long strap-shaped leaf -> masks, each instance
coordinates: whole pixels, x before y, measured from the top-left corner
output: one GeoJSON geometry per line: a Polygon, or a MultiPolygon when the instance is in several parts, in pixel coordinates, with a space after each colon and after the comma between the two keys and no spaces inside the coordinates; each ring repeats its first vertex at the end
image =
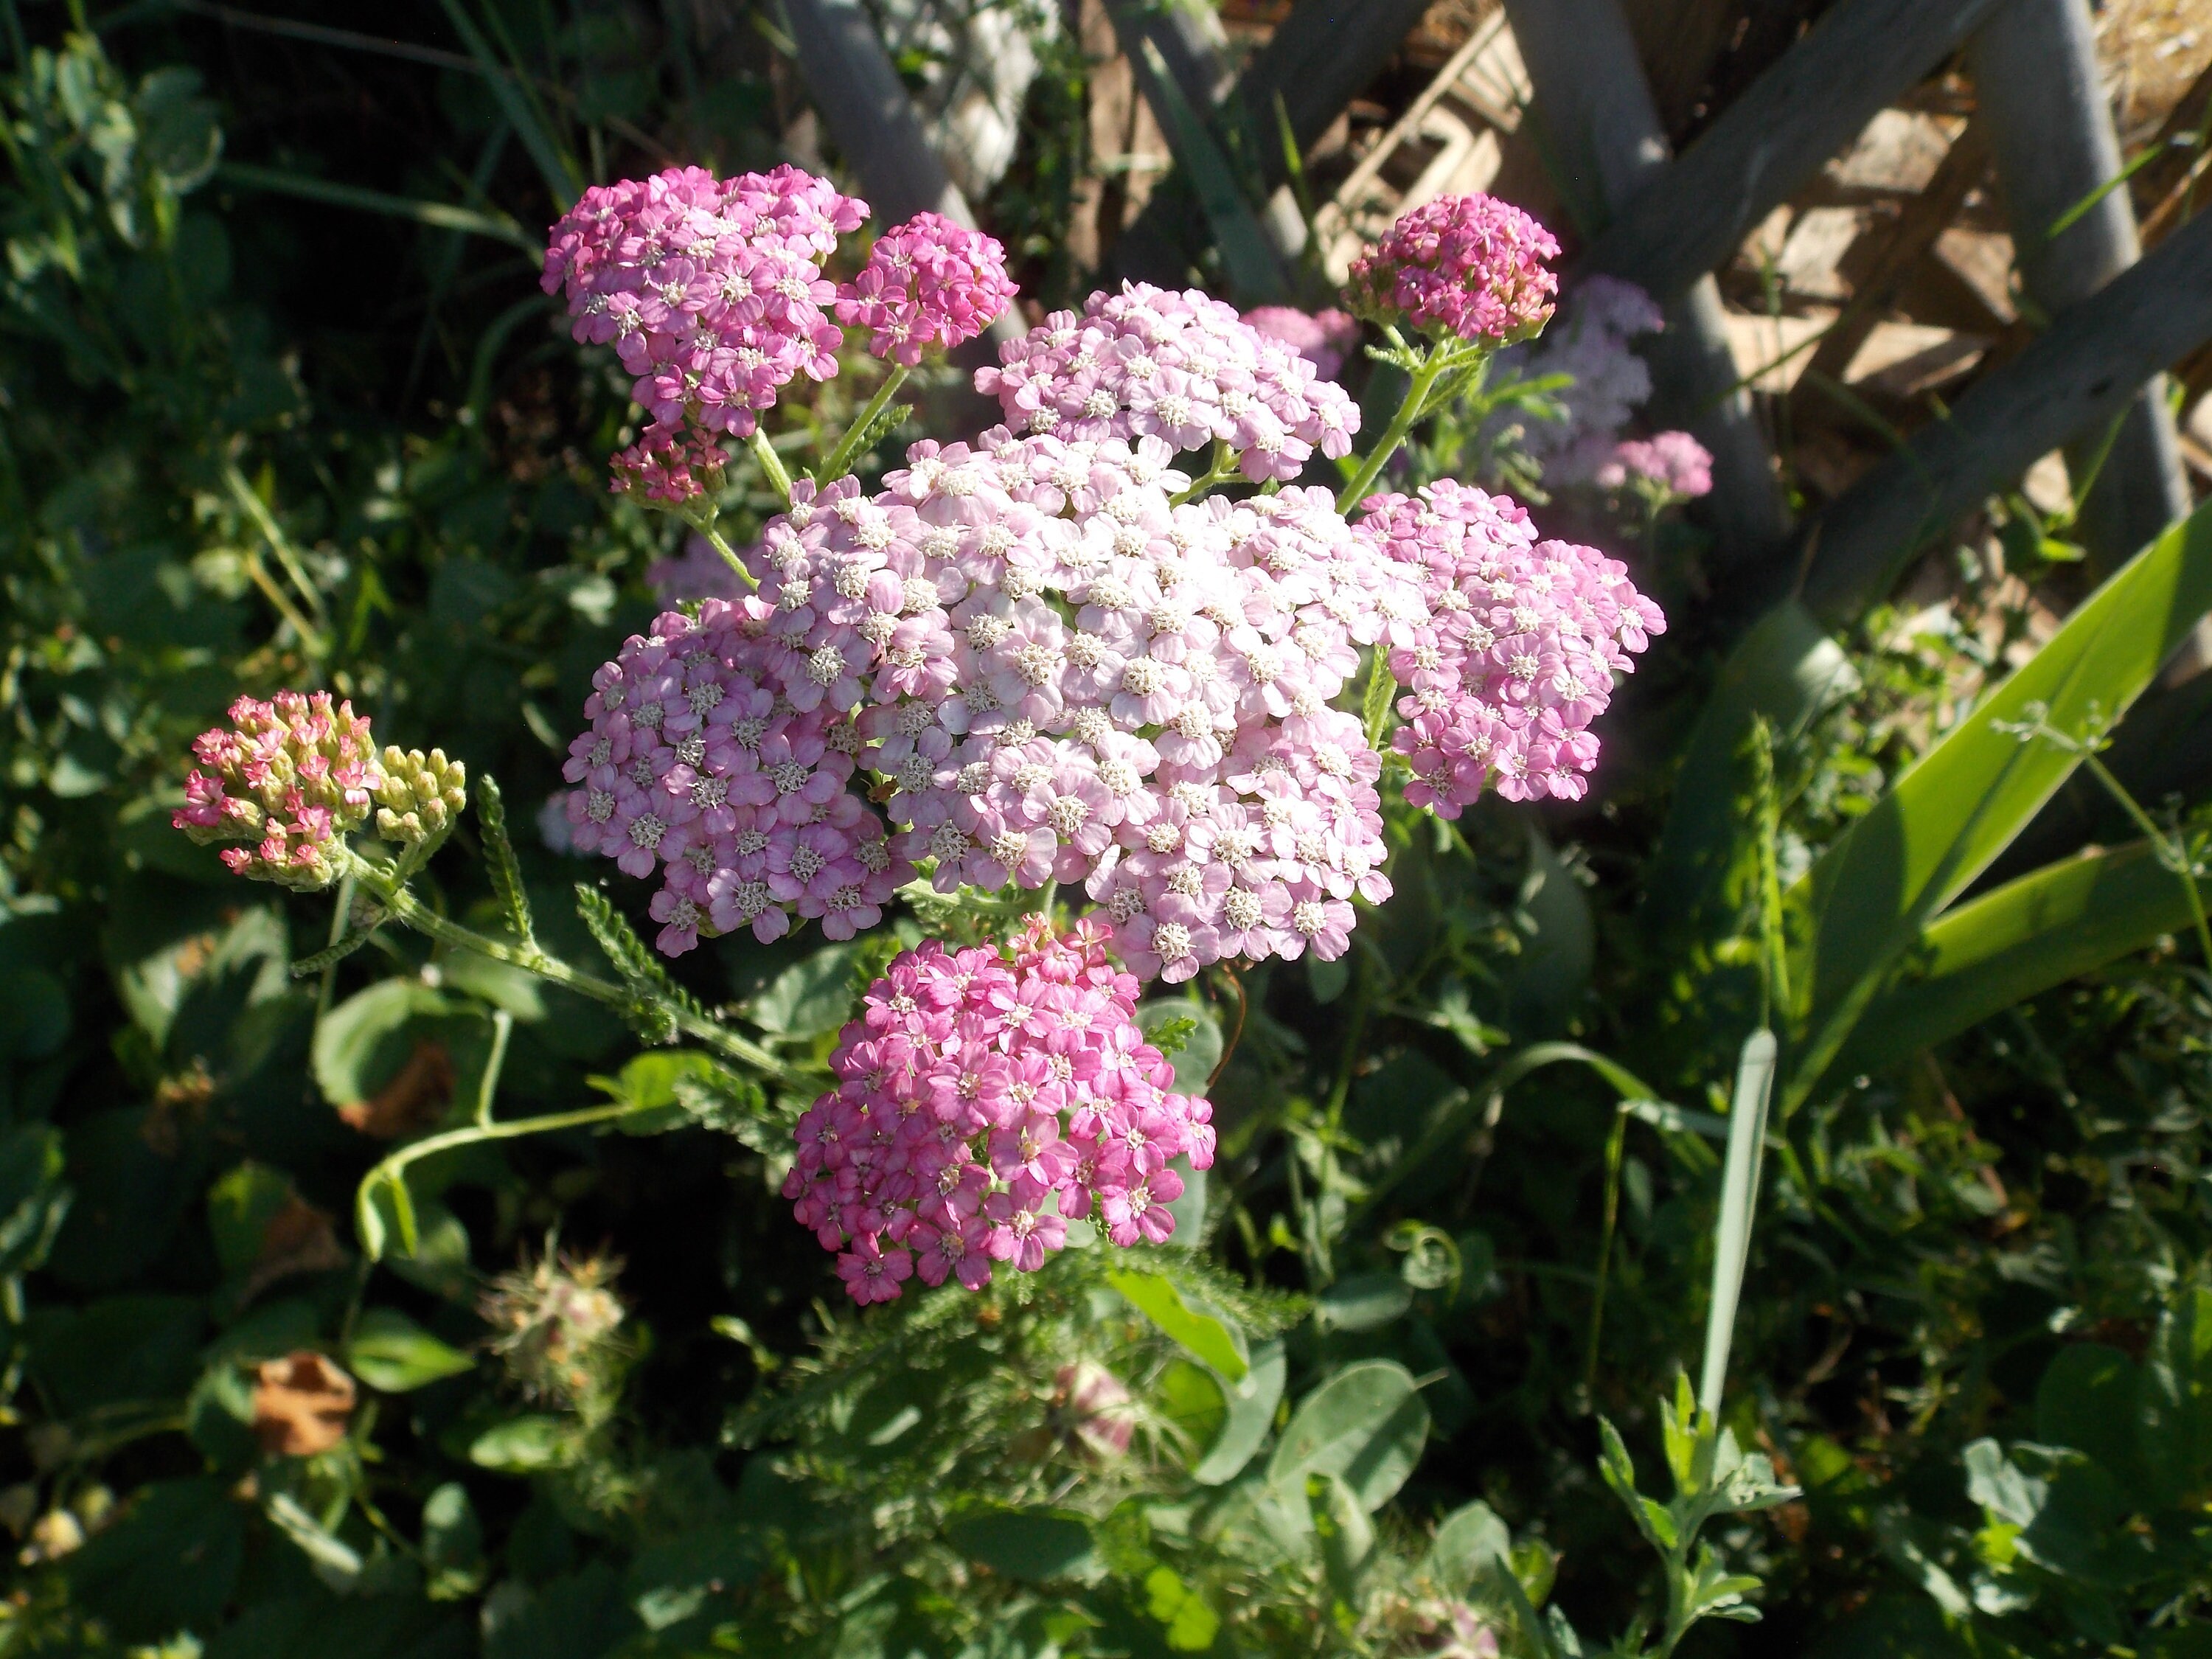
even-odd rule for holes
{"type": "Polygon", "coordinates": [[[2162,935],[2187,930],[2192,915],[2179,875],[2161,861],[2150,842],[2142,841],[2051,864],[1985,894],[1939,918],[1907,957],[1902,973],[1869,1001],[1829,1072],[1838,1077],[1871,1072],[1965,1030],[1996,1012],[2148,945],[2162,935]]]}
{"type": "Polygon", "coordinates": [[[2207,506],[2154,542],[2076,609],[2059,632],[1897,782],[1891,791],[1821,856],[1787,896],[1793,949],[1791,980],[1800,1000],[1785,1112],[1800,1104],[1828,1068],[1886,977],[1938,915],[2002,852],[2079,763],[2077,757],[2051,743],[2023,742],[1999,725],[2023,720],[2031,705],[2043,705],[2053,729],[2077,733],[2096,719],[2114,719],[2132,703],[2172,650],[2212,605],[2212,506],[2207,506]]]}

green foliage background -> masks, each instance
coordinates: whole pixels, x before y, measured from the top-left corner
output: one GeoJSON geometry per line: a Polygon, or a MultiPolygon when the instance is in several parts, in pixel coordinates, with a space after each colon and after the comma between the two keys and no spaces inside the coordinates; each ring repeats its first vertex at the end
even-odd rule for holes
{"type": "MultiPolygon", "coordinates": [[[[2204,602],[2206,532],[2179,531],[2008,706],[1964,713],[1973,639],[1906,636],[1880,614],[1838,647],[1771,619],[1764,665],[1699,623],[1695,538],[1669,532],[1649,573],[1676,623],[1613,722],[1595,811],[1392,817],[1396,901],[1364,917],[1352,957],[1249,974],[1249,1019],[1216,1089],[1224,1155],[1170,1249],[1067,1252],[1037,1276],[855,1316],[776,1193],[788,1133],[857,990],[902,939],[994,918],[909,915],[850,946],[725,940],[683,961],[677,979],[773,1054],[766,1080],[640,1039],[604,1007],[394,928],[318,977],[288,972],[332,939],[331,907],[244,888],[167,828],[185,744],[240,692],[328,684],[404,744],[437,744],[501,781],[539,936],[572,962],[598,955],[570,888],[599,877],[534,832],[593,668],[655,610],[643,575],[676,536],[603,492],[627,397],[609,362],[570,344],[527,251],[579,184],[684,160],[765,167],[799,101],[773,10],[451,0],[381,9],[378,36],[447,44],[409,57],[355,37],[349,8],[301,6],[289,34],[152,0],[95,12],[0,0],[8,31],[1,335],[0,1304],[6,1347],[0,1510],[16,1547],[0,1652],[515,1656],[1440,1651],[1425,1607],[1461,1597],[1516,1654],[1646,1650],[1697,1564],[1682,1516],[1715,1504],[1714,1608],[1758,1583],[1764,1622],[1702,1624],[1686,1646],[1747,1653],[2207,1653],[2212,1615],[2212,994],[2172,876],[2144,850],[2064,874],[2109,927],[2073,956],[1996,896],[1951,910],[2071,762],[1991,724],[2122,707],[2204,602]],[[1762,1021],[1784,1031],[1786,1062],[1718,1441],[1668,1398],[1702,1341],[1735,1048],[1762,1021]],[[414,1242],[374,1263],[355,1189],[388,1147],[347,1126],[428,1048],[440,1057],[413,1130],[467,1121],[489,1076],[507,1117],[608,1107],[616,1133],[578,1130],[427,1157],[410,1172],[414,1242]],[[315,1457],[267,1455],[252,1433],[253,1367],[305,1349],[330,1354],[362,1385],[343,1440],[315,1457]],[[623,1322],[562,1364],[489,1317],[556,1249],[612,1273],[623,1322]],[[1964,816],[1923,884],[1842,877],[1942,815],[1964,816]],[[1113,1425],[1076,1403],[1085,1365],[1128,1390],[1113,1425]],[[1677,1499],[1622,1506],[1633,1466],[1674,1471],[1677,1499]],[[1824,1052],[1838,979],[1872,1012],[1824,1052]],[[1735,1474],[1735,1448],[1766,1453],[1797,1498],[1735,1474]]],[[[994,225],[1048,304],[1080,290],[1057,234],[1083,155],[1079,58],[1049,56],[994,225]]],[[[473,813],[418,891],[448,915],[501,930],[473,813]]],[[[1223,1049],[1218,991],[1149,1009],[1194,1085],[1223,1049]]],[[[837,429],[870,385],[859,357],[789,423],[837,429]]]]}

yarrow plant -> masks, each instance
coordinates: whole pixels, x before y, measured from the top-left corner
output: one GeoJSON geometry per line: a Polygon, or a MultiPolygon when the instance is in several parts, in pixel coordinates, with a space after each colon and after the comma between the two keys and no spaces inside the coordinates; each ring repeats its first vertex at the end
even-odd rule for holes
{"type": "Polygon", "coordinates": [[[1067,1223],[1090,1218],[1115,1245],[1161,1242],[1176,1230],[1170,1206],[1184,1189],[1170,1163],[1184,1155],[1198,1170],[1211,1166],[1214,1144],[1209,1103],[1173,1093],[1174,1069],[1134,1023],[1139,981],[1109,959],[1103,930],[1084,922],[1061,934],[1034,915],[1006,953],[985,946],[952,952],[933,941],[899,954],[864,998],[861,1017],[843,1027],[830,1066],[840,1083],[799,1119],[798,1158],[783,1188],[799,1220],[838,1255],[838,1270],[852,1298],[862,1304],[896,1298],[908,1278],[982,1289],[997,1264],[1030,1273],[1067,1242],[1067,1223]]]}
{"type": "MultiPolygon", "coordinates": [[[[1352,296],[1411,384],[1378,444],[1354,459],[1358,407],[1302,352],[1348,343],[1341,316],[1243,319],[1209,296],[1133,285],[1046,319],[975,377],[1008,420],[969,442],[917,441],[871,491],[850,471],[923,353],[975,337],[1012,299],[996,243],[932,214],[884,234],[842,289],[822,274],[864,205],[791,168],[722,182],[696,168],[592,191],[554,228],[545,282],[567,293],[580,338],[614,348],[651,422],[641,447],[616,459],[617,485],[694,525],[693,550],[653,578],[687,592],[596,672],[556,826],[568,848],[650,879],[661,954],[743,929],[766,943],[813,921],[833,940],[878,927],[903,893],[926,918],[952,910],[1036,912],[1006,949],[924,943],[895,958],[830,1058],[836,1085],[805,1114],[787,1193],[860,1302],[890,1300],[908,1278],[982,1285],[997,1263],[1033,1271],[1081,1219],[1124,1246],[1168,1236],[1181,1157],[1204,1170],[1213,1151],[1207,1103],[1174,1092],[1172,1069],[1134,1023],[1140,987],[1271,958],[1344,956],[1362,907],[1389,899],[1385,791],[1450,818],[1488,789],[1510,800],[1580,797],[1600,751],[1592,724],[1663,618],[1617,560],[1540,536],[1514,501],[1448,480],[1413,493],[1373,489],[1415,423],[1480,380],[1500,347],[1541,327],[1555,291],[1542,228],[1488,198],[1450,198],[1408,216],[1359,266],[1352,296]],[[842,340],[833,313],[890,364],[877,395],[809,477],[784,476],[759,421],[795,374],[827,375],[842,340]],[[740,552],[714,527],[730,434],[747,437],[787,506],[740,552]]],[[[654,1041],[684,1033],[755,1076],[804,1077],[680,992],[596,889],[581,903],[619,982],[575,970],[538,945],[490,782],[477,787],[507,938],[477,934],[413,898],[407,884],[465,803],[461,770],[441,754],[379,753],[348,707],[287,694],[202,738],[179,828],[232,848],[234,869],[306,888],[352,877],[368,902],[364,922],[312,962],[333,960],[390,919],[615,1006],[654,1041]],[[389,856],[348,846],[372,820],[389,856]]],[[[363,1192],[428,1149],[618,1115],[620,1104],[438,1134],[396,1151],[363,1192]]]]}

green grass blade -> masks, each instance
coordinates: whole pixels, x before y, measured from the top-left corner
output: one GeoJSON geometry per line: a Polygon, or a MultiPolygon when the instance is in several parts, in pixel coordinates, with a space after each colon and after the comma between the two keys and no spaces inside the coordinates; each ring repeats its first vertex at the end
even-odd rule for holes
{"type": "MultiPolygon", "coordinates": [[[[2161,863],[2152,843],[2142,841],[2073,858],[2037,870],[1955,908],[1925,931],[1898,977],[1869,1001],[1854,1031],[1830,1068],[1830,1076],[1847,1077],[1875,1071],[1954,1036],[2012,1005],[2104,966],[2191,925],[2191,915],[2180,877],[2161,863]]],[[[2212,884],[2199,884],[2210,898],[2212,884]]]]}
{"type": "Polygon", "coordinates": [[[2212,603],[2212,506],[2170,528],[2079,606],[2059,632],[1933,749],[1820,858],[1788,895],[1794,953],[1790,977],[1801,1003],[1785,1111],[1796,1109],[1829,1066],[1876,990],[1936,916],[1996,858],[2074,771],[2079,757],[2054,744],[2021,741],[1999,724],[2020,722],[2039,704],[2052,729],[2077,734],[2094,720],[2113,720],[2128,708],[2212,603]]]}
{"type": "Polygon", "coordinates": [[[464,0],[442,0],[443,9],[472,57],[478,64],[496,100],[532,157],[559,207],[565,211],[580,195],[583,177],[573,157],[552,138],[536,101],[526,85],[502,64],[470,15],[464,0]]]}
{"type": "Polygon", "coordinates": [[[1728,1148],[1723,1174],[1722,1201],[1717,1224],[1712,1291],[1708,1313],[1698,1403],[1704,1412],[1717,1418],[1724,1384],[1734,1323],[1746,1267],[1757,1193],[1759,1164],[1765,1141],[1765,1124],[1778,1060],[1778,1046],[1771,1030],[1754,1030],[1742,1047],[1729,1117],[1728,1148]]]}
{"type": "Polygon", "coordinates": [[[462,232],[504,242],[535,256],[542,252],[542,242],[527,233],[512,219],[440,203],[422,201],[246,163],[225,161],[217,167],[217,176],[227,183],[409,220],[430,228],[462,232]]]}
{"type": "Polygon", "coordinates": [[[1168,137],[1178,162],[1189,179],[1217,243],[1238,302],[1244,305],[1285,300],[1290,289],[1282,264],[1216,137],[1184,95],[1157,46],[1147,39],[1140,44],[1146,66],[1167,118],[1168,137]]]}

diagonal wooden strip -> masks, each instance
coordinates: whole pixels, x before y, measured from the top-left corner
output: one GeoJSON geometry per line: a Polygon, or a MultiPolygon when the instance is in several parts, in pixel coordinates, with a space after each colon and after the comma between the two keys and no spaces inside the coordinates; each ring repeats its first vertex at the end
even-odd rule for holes
{"type": "Polygon", "coordinates": [[[2212,214],[2194,219],[2095,295],[2063,314],[2020,356],[1975,385],[1946,418],[1929,424],[1835,501],[1809,526],[1803,544],[1813,554],[1802,592],[1811,608],[1831,624],[1846,623],[1886,592],[1912,557],[1995,489],[2021,475],[2034,460],[2073,436],[2123,414],[2146,381],[2212,337],[2212,214]]]}
{"type": "MultiPolygon", "coordinates": [[[[1224,125],[1234,125],[1243,136],[1255,169],[1270,192],[1285,181],[1288,171],[1276,133],[1275,107],[1279,95],[1300,148],[1310,147],[1383,67],[1425,9],[1425,0],[1300,0],[1246,70],[1221,109],[1224,125]]],[[[1207,242],[1206,222],[1179,169],[1162,179],[1140,214],[1125,228],[1109,261],[1109,276],[1179,286],[1186,281],[1195,253],[1207,242]]]]}
{"type": "MultiPolygon", "coordinates": [[[[1618,0],[1506,0],[1505,9],[1535,90],[1534,118],[1548,142],[1561,189],[1573,196],[1586,222],[1602,223],[1668,165],[1669,148],[1627,18],[1618,0]]],[[[1650,351],[1655,381],[1654,418],[1667,417],[1688,427],[1713,455],[1715,489],[1698,511],[1716,533],[1721,561],[1730,565],[1771,552],[1789,534],[1788,510],[1774,473],[1771,452],[1740,379],[1723,327],[1717,290],[1709,275],[1665,304],[1668,329],[1650,351]]]]}
{"type": "Polygon", "coordinates": [[[1965,42],[2000,0],[1841,0],[1785,56],[1726,110],[1698,140],[1641,190],[1584,254],[1585,265],[1637,282],[1658,295],[1673,295],[1723,264],[1771,209],[1794,194],[1899,94],[1919,82],[1965,42]]]}

